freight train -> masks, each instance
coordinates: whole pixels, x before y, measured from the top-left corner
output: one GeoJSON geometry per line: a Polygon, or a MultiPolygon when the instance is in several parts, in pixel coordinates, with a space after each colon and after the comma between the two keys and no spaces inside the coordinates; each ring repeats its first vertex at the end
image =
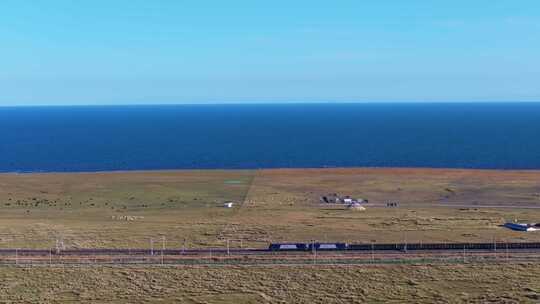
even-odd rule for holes
{"type": "Polygon", "coordinates": [[[518,249],[540,249],[540,242],[530,242],[508,243],[497,242],[483,243],[398,243],[394,244],[386,243],[358,244],[336,243],[320,243],[273,243],[269,245],[268,251],[344,251],[348,250],[353,251],[403,251],[426,250],[498,250],[497,249],[503,250],[509,249],[513,250],[518,249]]]}

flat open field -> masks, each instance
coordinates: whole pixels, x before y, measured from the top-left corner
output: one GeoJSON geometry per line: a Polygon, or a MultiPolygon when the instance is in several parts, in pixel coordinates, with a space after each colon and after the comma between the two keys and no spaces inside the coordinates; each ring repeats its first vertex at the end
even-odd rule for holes
{"type": "MultiPolygon", "coordinates": [[[[386,242],[507,241],[540,240],[540,233],[514,232],[499,226],[507,220],[540,222],[540,171],[495,171],[416,169],[299,169],[295,170],[122,172],[62,174],[0,174],[0,248],[51,248],[61,239],[66,248],[114,247],[119,248],[148,248],[152,238],[155,247],[161,247],[164,239],[166,248],[223,247],[228,238],[232,247],[266,247],[270,241],[311,241],[386,242]],[[319,196],[334,193],[370,200],[365,211],[354,211],[339,205],[320,204],[319,196]],[[224,201],[235,201],[234,208],[223,208],[224,201]],[[399,201],[399,207],[386,207],[389,201],[399,201]]],[[[0,272],[0,302],[21,302],[142,303],[151,301],[161,303],[404,303],[469,303],[473,302],[536,303],[540,302],[540,267],[538,263],[521,263],[500,259],[492,263],[443,264],[327,265],[253,266],[87,266],[3,266],[0,272]]]]}
{"type": "Polygon", "coordinates": [[[540,265],[503,263],[499,264],[431,265],[322,266],[216,267],[105,267],[101,266],[83,267],[33,267],[29,268],[5,267],[0,270],[0,302],[8,303],[194,303],[222,304],[227,303],[426,303],[538,303],[540,299],[540,265]]]}
{"type": "Polygon", "coordinates": [[[297,169],[242,171],[165,171],[53,174],[0,174],[0,248],[53,248],[58,238],[68,248],[112,247],[123,248],[149,247],[152,238],[157,248],[161,246],[164,238],[166,248],[192,247],[224,247],[228,238],[232,247],[266,247],[269,242],[287,241],[410,242],[490,241],[494,239],[501,241],[540,240],[540,233],[514,232],[498,226],[509,220],[540,222],[540,171],[444,170],[440,169],[297,169]],[[342,206],[321,204],[318,197],[329,193],[337,193],[370,200],[365,211],[352,211],[342,206]],[[223,201],[235,201],[234,208],[223,208],[223,201]],[[388,201],[399,201],[399,207],[386,207],[388,201]]]}

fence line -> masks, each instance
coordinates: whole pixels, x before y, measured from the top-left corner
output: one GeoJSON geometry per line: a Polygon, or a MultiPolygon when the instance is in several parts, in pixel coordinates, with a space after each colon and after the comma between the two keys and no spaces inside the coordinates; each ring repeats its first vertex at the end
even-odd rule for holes
{"type": "Polygon", "coordinates": [[[80,256],[53,255],[45,256],[24,256],[16,255],[0,256],[0,265],[32,266],[37,265],[115,265],[288,265],[292,264],[305,265],[329,265],[394,264],[458,263],[499,262],[540,262],[540,252],[511,252],[507,251],[487,252],[470,251],[466,254],[459,252],[449,252],[409,253],[405,252],[387,253],[382,252],[370,253],[354,253],[340,254],[324,252],[316,254],[307,253],[285,254],[257,254],[250,256],[220,254],[193,256],[187,255],[183,256],[173,255],[142,255],[100,256],[96,255],[80,256]]]}

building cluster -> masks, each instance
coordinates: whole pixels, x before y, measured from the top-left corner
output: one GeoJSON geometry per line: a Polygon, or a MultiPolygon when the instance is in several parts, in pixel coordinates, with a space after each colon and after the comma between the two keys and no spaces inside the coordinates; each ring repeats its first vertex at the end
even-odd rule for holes
{"type": "Polygon", "coordinates": [[[345,196],[338,195],[337,193],[330,193],[332,194],[325,195],[320,197],[320,199],[321,203],[330,204],[342,204],[350,206],[353,205],[357,205],[369,203],[367,199],[359,198],[351,198],[353,197],[347,195],[345,196]]]}

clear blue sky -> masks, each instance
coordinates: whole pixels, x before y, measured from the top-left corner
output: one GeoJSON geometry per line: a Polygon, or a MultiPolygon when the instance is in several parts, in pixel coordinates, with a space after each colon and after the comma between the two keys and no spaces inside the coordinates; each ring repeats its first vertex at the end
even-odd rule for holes
{"type": "Polygon", "coordinates": [[[540,101],[540,0],[407,0],[336,1],[296,0],[230,0],[226,1],[190,0],[1,0],[0,5],[0,105],[73,104],[137,104],[247,102],[451,101],[540,101]]]}

